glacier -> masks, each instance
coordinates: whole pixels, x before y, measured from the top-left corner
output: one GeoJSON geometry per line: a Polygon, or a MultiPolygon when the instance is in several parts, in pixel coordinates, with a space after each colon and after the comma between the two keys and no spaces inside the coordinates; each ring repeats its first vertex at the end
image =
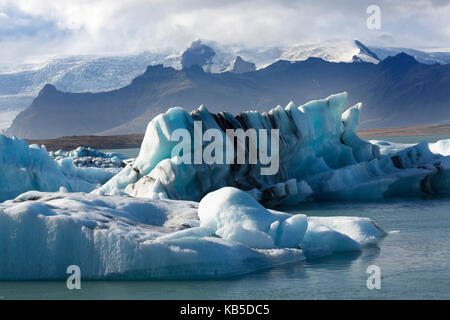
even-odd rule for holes
{"type": "Polygon", "coordinates": [[[79,167],[75,165],[72,158],[62,158],[55,162],[44,147],[40,147],[36,145],[29,145],[23,140],[15,138],[10,138],[0,134],[0,202],[13,198],[24,192],[32,190],[45,191],[59,191],[60,189],[71,192],[89,192],[94,190],[112,178],[119,170],[106,170],[101,168],[89,167],[79,167]]]}
{"type": "MultiPolygon", "coordinates": [[[[199,201],[208,193],[227,186],[237,187],[248,192],[267,207],[291,205],[310,200],[322,201],[333,200],[378,200],[389,197],[417,196],[425,194],[449,194],[450,158],[441,154],[433,153],[426,142],[417,145],[399,148],[390,152],[382,146],[359,139],[355,131],[359,122],[361,102],[347,109],[348,96],[345,92],[298,106],[291,102],[284,108],[278,106],[266,113],[244,112],[234,116],[226,111],[214,115],[202,106],[190,113],[181,108],[172,108],[154,118],[148,125],[139,155],[133,165],[128,165],[119,173],[95,192],[99,194],[119,195],[123,194],[154,199],[173,199],[199,201]],[[210,129],[222,131],[223,141],[229,139],[225,132],[229,129],[279,129],[279,172],[274,175],[260,175],[261,164],[232,164],[204,163],[196,164],[180,161],[181,154],[173,156],[171,152],[178,142],[170,139],[176,130],[182,128],[195,135],[194,121],[201,121],[203,133],[210,129]]],[[[203,140],[203,148],[208,147],[208,142],[203,140]]],[[[193,143],[189,153],[195,154],[193,143]]]]}
{"type": "Polygon", "coordinates": [[[266,209],[248,193],[233,187],[226,187],[211,193],[199,203],[181,200],[156,200],[126,196],[106,196],[93,194],[56,192],[51,193],[31,191],[0,204],[0,280],[54,280],[67,278],[66,269],[69,265],[79,265],[83,279],[97,280],[106,279],[118,280],[159,279],[200,279],[227,277],[241,275],[282,264],[300,261],[341,251],[360,251],[363,246],[375,243],[383,237],[383,231],[367,218],[345,217],[332,218],[310,217],[303,215],[293,215],[266,209]]]}

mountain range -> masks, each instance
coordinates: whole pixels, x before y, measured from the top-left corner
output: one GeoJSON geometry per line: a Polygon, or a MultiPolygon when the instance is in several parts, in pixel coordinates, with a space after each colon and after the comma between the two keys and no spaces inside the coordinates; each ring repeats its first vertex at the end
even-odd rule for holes
{"type": "MultiPolygon", "coordinates": [[[[373,128],[414,125],[444,122],[450,119],[450,65],[420,63],[413,57],[404,52],[376,63],[366,62],[356,58],[351,62],[333,62],[318,58],[309,58],[303,61],[291,61],[279,60],[266,67],[243,73],[230,71],[218,73],[207,72],[198,64],[191,64],[180,70],[159,64],[147,67],[144,73],[134,78],[130,84],[118,89],[95,93],[76,93],[64,92],[51,85],[46,85],[29,107],[18,115],[6,133],[20,137],[40,139],[74,135],[95,134],[105,135],[139,133],[144,132],[148,121],[158,114],[174,106],[181,106],[189,110],[202,104],[212,112],[229,111],[235,114],[245,110],[265,111],[277,105],[284,105],[293,100],[297,105],[335,93],[345,91],[349,93],[350,103],[363,102],[361,128],[373,128]]],[[[373,59],[378,56],[374,53],[373,59]]]]}
{"type": "Polygon", "coordinates": [[[54,84],[59,90],[75,92],[96,92],[115,89],[127,85],[135,77],[143,73],[148,65],[155,64],[166,58],[169,62],[171,58],[167,54],[143,53],[142,54],[116,57],[79,56],[55,58],[43,63],[3,67],[0,71],[0,130],[9,126],[16,115],[29,106],[44,86],[49,83],[54,84]]]}
{"type": "Polygon", "coordinates": [[[282,47],[249,48],[234,46],[224,46],[212,41],[196,40],[186,50],[167,50],[151,51],[133,55],[115,56],[74,56],[54,58],[42,63],[32,63],[17,65],[0,65],[0,131],[7,128],[18,113],[28,107],[46,84],[53,84],[58,90],[66,92],[101,92],[120,88],[126,86],[136,77],[144,72],[147,66],[159,64],[180,70],[193,64],[201,66],[205,72],[219,73],[227,71],[241,73],[263,68],[279,60],[298,61],[305,60],[312,56],[331,62],[350,62],[359,61],[376,63],[388,57],[403,52],[413,56],[420,62],[430,64],[436,63],[445,64],[450,62],[450,52],[426,52],[405,48],[383,48],[366,46],[359,41],[333,40],[317,43],[293,45],[282,47]]]}

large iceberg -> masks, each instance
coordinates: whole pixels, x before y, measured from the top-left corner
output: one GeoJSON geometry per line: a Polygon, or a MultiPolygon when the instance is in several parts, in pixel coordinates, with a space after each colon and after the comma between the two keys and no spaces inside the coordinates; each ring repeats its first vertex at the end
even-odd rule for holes
{"type": "Polygon", "coordinates": [[[13,198],[24,192],[31,190],[48,191],[58,191],[61,187],[65,190],[74,192],[78,191],[89,192],[95,189],[113,177],[118,171],[110,171],[98,168],[88,167],[84,168],[75,166],[72,158],[62,158],[56,161],[51,158],[45,148],[34,145],[29,146],[24,140],[14,138],[10,138],[0,134],[0,202],[9,199],[13,198]]]}
{"type": "MultiPolygon", "coordinates": [[[[155,118],[149,123],[139,155],[134,164],[127,166],[117,175],[95,192],[99,194],[121,194],[158,199],[168,198],[198,201],[210,192],[226,186],[233,186],[247,191],[266,206],[285,205],[294,205],[306,199],[325,200],[374,200],[389,197],[418,195],[428,193],[448,193],[450,184],[449,176],[450,158],[431,152],[426,143],[382,154],[379,146],[360,139],[355,133],[361,108],[361,103],[347,109],[347,93],[341,93],[297,107],[291,102],[284,108],[278,106],[266,113],[246,112],[234,116],[226,112],[211,114],[204,106],[190,113],[181,108],[173,108],[155,118]],[[194,142],[186,154],[172,155],[178,143],[171,138],[182,128],[194,136],[199,129],[195,125],[196,120],[201,122],[200,134],[205,134],[211,129],[219,130],[223,142],[230,138],[226,133],[228,129],[279,130],[279,171],[272,175],[261,175],[261,163],[252,164],[235,161],[231,164],[209,163],[188,163],[179,160],[196,152],[194,142]]],[[[270,143],[264,151],[258,143],[259,150],[267,154],[277,149],[270,143]]],[[[202,141],[201,148],[206,149],[211,142],[202,141]]],[[[247,156],[253,151],[245,144],[247,156]]],[[[232,153],[236,157],[238,151],[236,146],[232,153]]]]}
{"type": "Polygon", "coordinates": [[[49,193],[30,191],[0,205],[0,280],[67,279],[66,268],[71,265],[80,266],[82,279],[181,279],[226,277],[240,275],[281,264],[299,261],[340,251],[361,250],[361,246],[376,243],[383,235],[383,231],[367,218],[344,217],[328,218],[293,215],[265,209],[249,194],[238,189],[229,187],[210,193],[199,203],[187,201],[156,200],[123,196],[105,196],[92,194],[55,192],[49,193]]]}

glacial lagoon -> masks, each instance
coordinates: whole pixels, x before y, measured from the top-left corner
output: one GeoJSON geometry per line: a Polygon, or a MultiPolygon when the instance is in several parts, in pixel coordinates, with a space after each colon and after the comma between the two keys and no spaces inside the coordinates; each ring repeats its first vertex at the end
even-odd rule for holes
{"type": "MultiPolygon", "coordinates": [[[[290,213],[303,213],[312,216],[351,216],[370,217],[389,234],[375,246],[363,248],[362,252],[337,254],[317,259],[302,261],[242,276],[216,280],[156,281],[82,281],[80,290],[68,290],[64,281],[24,281],[0,282],[0,299],[197,299],[450,299],[450,198],[432,196],[419,198],[390,199],[379,202],[364,202],[314,203],[304,204],[297,208],[283,209],[290,213]],[[372,265],[380,266],[381,276],[381,288],[369,290],[366,283],[369,276],[366,269],[372,265]]],[[[417,143],[425,139],[431,143],[447,137],[437,136],[422,137],[388,137],[375,139],[401,143],[417,143]]],[[[129,149],[128,156],[136,156],[139,149],[129,149]]]]}
{"type": "Polygon", "coordinates": [[[68,290],[64,281],[54,282],[0,282],[0,296],[4,299],[450,299],[450,199],[438,198],[393,200],[374,203],[326,203],[306,205],[289,212],[307,213],[314,216],[335,216],[339,215],[372,217],[389,234],[374,247],[365,247],[362,252],[337,254],[315,260],[299,262],[229,279],[192,281],[81,281],[81,290],[68,290]],[[381,289],[369,290],[366,285],[367,278],[371,275],[366,272],[369,265],[378,265],[381,271],[381,289]]]}

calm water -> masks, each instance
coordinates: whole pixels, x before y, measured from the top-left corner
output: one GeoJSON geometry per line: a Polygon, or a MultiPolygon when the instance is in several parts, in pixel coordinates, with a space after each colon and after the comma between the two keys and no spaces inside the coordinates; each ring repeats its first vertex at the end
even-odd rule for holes
{"type": "Polygon", "coordinates": [[[138,156],[140,149],[141,148],[128,148],[124,149],[103,149],[99,151],[105,152],[110,152],[119,153],[126,156],[130,158],[135,158],[138,156]]]}
{"type": "Polygon", "coordinates": [[[413,143],[418,143],[424,141],[428,141],[429,143],[433,143],[439,140],[448,139],[450,139],[450,135],[446,134],[448,135],[433,135],[411,136],[402,136],[384,137],[380,137],[368,138],[365,140],[381,140],[393,142],[398,143],[404,143],[408,144],[413,143]]]}
{"type": "MultiPolygon", "coordinates": [[[[371,217],[389,234],[376,247],[366,248],[360,253],[341,254],[316,260],[301,262],[226,280],[214,281],[165,281],[121,282],[82,282],[82,289],[78,291],[70,291],[66,289],[65,282],[0,282],[0,299],[12,299],[16,298],[29,299],[450,299],[450,198],[424,198],[420,199],[400,199],[374,203],[334,203],[308,204],[289,212],[307,214],[313,216],[358,216],[371,217]],[[366,288],[367,270],[369,265],[378,265],[381,270],[381,290],[370,290],[366,288]]],[[[403,142],[411,143],[417,140],[403,142]]]]}

